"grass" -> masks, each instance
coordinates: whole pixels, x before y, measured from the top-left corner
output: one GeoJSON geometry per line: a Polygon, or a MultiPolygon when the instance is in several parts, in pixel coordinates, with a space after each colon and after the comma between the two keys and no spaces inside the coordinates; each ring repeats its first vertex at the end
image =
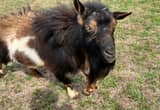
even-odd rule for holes
{"type": "MultiPolygon", "coordinates": [[[[15,110],[78,110],[160,110],[160,16],[159,18],[160,13],[159,0],[104,0],[100,0],[105,4],[109,6],[111,10],[116,11],[132,11],[133,13],[131,16],[123,20],[118,23],[115,35],[117,54],[117,59],[116,66],[112,73],[107,77],[103,80],[99,81],[99,89],[95,93],[90,96],[85,96],[81,94],[77,100],[70,100],[66,95],[65,89],[60,86],[59,84],[51,82],[45,79],[41,78],[38,79],[30,76],[25,75],[22,71],[17,71],[13,72],[12,64],[5,67],[8,74],[3,78],[0,79],[0,106],[1,110],[6,110],[10,109],[15,110]]],[[[13,0],[0,0],[0,15],[4,15],[8,13],[12,12],[29,3],[34,9],[38,9],[42,8],[45,9],[54,6],[58,3],[63,3],[63,0],[60,1],[56,0],[13,0]]],[[[80,76],[72,77],[76,86],[85,85],[80,81],[84,82],[86,80],[80,76]]],[[[64,4],[70,4],[71,2],[65,0],[64,4]]]]}
{"type": "Polygon", "coordinates": [[[129,83],[127,86],[126,90],[128,95],[135,101],[140,102],[142,102],[144,99],[144,97],[140,90],[137,86],[138,85],[132,84],[129,83]]]}
{"type": "Polygon", "coordinates": [[[102,86],[104,86],[106,88],[112,88],[110,87],[115,88],[118,86],[118,85],[114,78],[109,76],[110,77],[106,77],[102,83],[101,82],[102,86]]]}

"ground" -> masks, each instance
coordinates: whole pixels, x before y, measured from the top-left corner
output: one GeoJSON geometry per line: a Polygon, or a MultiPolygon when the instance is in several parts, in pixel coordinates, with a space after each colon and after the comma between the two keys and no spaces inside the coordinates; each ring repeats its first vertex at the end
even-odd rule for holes
{"type": "MultiPolygon", "coordinates": [[[[90,96],[85,96],[81,93],[79,98],[75,100],[72,100],[67,97],[65,89],[56,81],[49,80],[44,78],[37,78],[27,75],[25,75],[21,68],[16,66],[10,63],[9,65],[4,67],[5,71],[8,72],[6,76],[0,79],[0,110],[160,110],[160,16],[160,0],[101,0],[100,1],[109,6],[111,10],[116,11],[130,11],[134,13],[131,16],[122,21],[118,23],[115,35],[116,45],[116,53],[117,60],[116,65],[114,69],[110,74],[110,75],[103,80],[99,81],[99,89],[95,93],[90,96]]],[[[19,8],[30,3],[34,10],[43,8],[44,9],[57,5],[58,3],[71,4],[66,0],[26,0],[0,0],[0,15],[2,16],[8,13],[16,11],[19,8]]],[[[85,86],[85,78],[80,75],[73,77],[75,86],[80,87],[85,86]]]]}

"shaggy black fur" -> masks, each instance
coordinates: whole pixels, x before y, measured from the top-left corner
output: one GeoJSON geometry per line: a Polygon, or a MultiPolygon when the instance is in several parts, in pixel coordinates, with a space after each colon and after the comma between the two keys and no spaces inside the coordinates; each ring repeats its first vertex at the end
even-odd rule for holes
{"type": "MultiPolygon", "coordinates": [[[[1,63],[5,64],[9,62],[9,59],[10,61],[8,54],[9,56],[8,51],[8,49],[6,45],[3,41],[0,41],[0,64],[3,64],[1,63]]],[[[0,69],[1,69],[1,68],[0,67],[0,69]]]]}
{"type": "MultiPolygon", "coordinates": [[[[70,80],[66,77],[66,73],[76,73],[84,63],[85,61],[85,54],[86,52],[89,58],[90,68],[91,70],[89,74],[89,82],[91,83],[95,81],[100,77],[104,77],[113,67],[115,62],[111,63],[106,63],[103,58],[97,45],[95,42],[89,43],[87,42],[85,36],[89,37],[84,28],[84,27],[77,23],[77,14],[74,8],[68,8],[64,6],[60,6],[47,11],[45,11],[40,13],[34,20],[33,29],[35,32],[35,36],[39,36],[37,38],[37,49],[41,57],[45,60],[46,64],[46,65],[56,76],[59,80],[66,84],[71,84],[70,80]]],[[[85,6],[87,9],[86,13],[83,16],[84,19],[91,15],[93,12],[105,8],[105,6],[99,3],[87,3],[85,6]]],[[[105,9],[109,12],[108,8],[105,9]]]]}
{"type": "MultiPolygon", "coordinates": [[[[74,8],[69,8],[66,6],[58,6],[58,7],[43,11],[32,11],[29,6],[27,9],[25,8],[17,13],[7,17],[1,18],[0,31],[0,69],[2,69],[2,65],[10,61],[10,58],[19,61],[33,70],[37,73],[35,69],[34,61],[32,62],[30,58],[32,56],[28,56],[16,50],[16,52],[12,53],[12,49],[17,49],[13,46],[10,50],[7,44],[14,43],[13,41],[28,36],[36,37],[31,39],[27,42],[28,49],[33,48],[44,62],[44,65],[40,64],[37,65],[46,67],[49,70],[57,77],[57,79],[66,85],[71,85],[71,80],[67,77],[66,73],[77,73],[80,69],[86,74],[88,81],[87,91],[89,91],[87,94],[91,92],[96,88],[95,84],[98,79],[103,78],[107,75],[110,71],[114,67],[116,59],[115,54],[115,49],[114,32],[117,20],[122,19],[131,14],[126,12],[111,12],[107,7],[102,4],[97,2],[87,3],[83,5],[79,0],[73,0],[74,8]],[[7,33],[11,33],[14,28],[15,25],[15,30],[16,36],[9,36],[7,33]],[[8,41],[9,38],[12,41],[8,41]],[[10,55],[8,54],[13,54],[12,56],[10,55]]],[[[18,41],[21,42],[21,40],[18,41]]]]}

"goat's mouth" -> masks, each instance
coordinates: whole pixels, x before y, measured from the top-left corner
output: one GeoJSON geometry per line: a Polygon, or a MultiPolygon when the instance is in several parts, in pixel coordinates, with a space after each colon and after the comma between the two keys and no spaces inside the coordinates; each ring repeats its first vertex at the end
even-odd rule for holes
{"type": "Polygon", "coordinates": [[[103,51],[102,53],[105,61],[108,63],[114,63],[116,59],[115,56],[115,52],[103,51]]]}

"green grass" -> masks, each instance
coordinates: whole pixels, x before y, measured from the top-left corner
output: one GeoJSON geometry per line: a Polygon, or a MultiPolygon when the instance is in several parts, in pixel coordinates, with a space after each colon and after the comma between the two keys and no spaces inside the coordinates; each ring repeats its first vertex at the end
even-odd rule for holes
{"type": "MultiPolygon", "coordinates": [[[[4,68],[7,73],[8,73],[5,77],[0,79],[0,106],[1,110],[13,109],[14,110],[31,110],[35,109],[44,110],[107,110],[160,110],[160,16],[160,1],[158,0],[101,0],[104,4],[109,6],[112,11],[130,11],[134,13],[127,18],[118,22],[116,30],[115,35],[117,58],[116,66],[111,74],[103,80],[98,82],[99,88],[95,93],[90,96],[85,96],[80,92],[80,97],[76,100],[70,100],[66,95],[65,89],[59,84],[51,82],[45,79],[37,79],[33,77],[24,75],[23,72],[18,74],[12,71],[13,69],[11,64],[4,68]]],[[[29,2],[34,9],[38,9],[42,8],[45,9],[56,5],[56,3],[60,3],[71,4],[71,1],[57,0],[0,0],[0,15],[2,16],[15,11],[21,7],[26,6],[29,2]]],[[[74,76],[73,80],[76,86],[80,86],[82,84],[80,82],[85,80],[80,76],[74,76]]],[[[86,1],[88,0],[81,0],[86,1]]]]}
{"type": "Polygon", "coordinates": [[[53,106],[53,104],[57,101],[57,97],[52,90],[46,89],[47,90],[37,89],[33,92],[33,99],[35,100],[32,100],[33,102],[31,106],[32,106],[32,109],[49,110],[52,110],[53,106]]]}
{"type": "Polygon", "coordinates": [[[117,102],[112,100],[112,101],[109,102],[109,108],[112,110],[123,110],[123,109],[117,102]]]}
{"type": "Polygon", "coordinates": [[[144,97],[140,90],[137,86],[138,85],[132,84],[129,83],[127,86],[127,89],[126,90],[128,95],[135,101],[140,102],[144,100],[144,97]]]}
{"type": "Polygon", "coordinates": [[[109,87],[116,88],[118,85],[114,78],[109,76],[110,77],[105,78],[104,81],[101,82],[102,86],[106,88],[111,88],[109,87]]]}

